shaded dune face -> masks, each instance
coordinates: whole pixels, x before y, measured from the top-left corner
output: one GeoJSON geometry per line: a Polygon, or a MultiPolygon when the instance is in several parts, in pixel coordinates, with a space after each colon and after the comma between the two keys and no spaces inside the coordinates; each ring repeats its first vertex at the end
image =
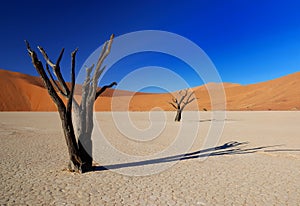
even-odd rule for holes
{"type": "MultiPolygon", "coordinates": [[[[244,85],[228,83],[223,83],[226,96],[226,110],[300,110],[300,71],[293,74],[269,81],[261,83],[242,86],[244,85]]],[[[0,70],[0,111],[56,111],[56,107],[44,87],[41,78],[4,70],[0,70]]],[[[133,111],[148,111],[158,107],[167,111],[174,109],[167,103],[172,99],[172,94],[162,94],[136,93],[128,91],[124,91],[109,89],[97,100],[95,107],[96,111],[124,111],[128,110],[133,111]]],[[[214,88],[215,83],[209,83],[209,84],[193,88],[194,92],[198,99],[196,104],[188,105],[186,110],[211,110],[211,102],[207,88],[214,88]]],[[[77,97],[79,96],[80,86],[77,89],[77,97]]]]}

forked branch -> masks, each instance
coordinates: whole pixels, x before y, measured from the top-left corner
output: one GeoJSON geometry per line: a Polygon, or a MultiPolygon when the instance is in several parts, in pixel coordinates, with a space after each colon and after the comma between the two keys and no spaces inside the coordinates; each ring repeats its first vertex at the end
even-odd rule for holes
{"type": "Polygon", "coordinates": [[[68,88],[66,83],[61,73],[60,64],[60,62],[62,58],[64,52],[64,48],[62,49],[58,58],[55,64],[51,61],[44,49],[42,47],[38,46],[39,51],[40,51],[44,58],[47,63],[53,70],[54,75],[56,76],[61,87],[60,91],[64,96],[68,96],[70,92],[69,88],[68,88]]]}
{"type": "Polygon", "coordinates": [[[45,86],[47,89],[49,94],[57,106],[59,110],[65,110],[65,107],[63,102],[55,90],[53,85],[49,79],[45,71],[42,63],[38,58],[36,53],[31,48],[29,42],[25,40],[25,45],[26,43],[27,50],[32,60],[32,62],[37,71],[42,78],[45,86]]]}

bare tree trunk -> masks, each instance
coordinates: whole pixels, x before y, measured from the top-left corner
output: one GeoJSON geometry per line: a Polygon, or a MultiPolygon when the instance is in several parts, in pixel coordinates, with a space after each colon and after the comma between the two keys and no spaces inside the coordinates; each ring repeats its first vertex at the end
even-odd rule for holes
{"type": "Polygon", "coordinates": [[[89,154],[92,154],[92,142],[91,138],[86,138],[87,136],[80,139],[79,139],[78,143],[79,149],[79,154],[83,163],[82,162],[81,171],[83,172],[87,172],[92,170],[93,164],[92,166],[93,160],[92,155],[89,154]]]}
{"type": "Polygon", "coordinates": [[[71,116],[69,117],[68,118],[66,114],[62,117],[63,114],[60,113],[61,120],[62,122],[62,126],[69,153],[69,160],[68,169],[71,171],[77,172],[81,172],[82,161],[80,153],[79,153],[75,135],[74,131],[73,126],[71,126],[72,121],[71,116]]]}
{"type": "Polygon", "coordinates": [[[175,119],[176,122],[180,122],[181,121],[182,111],[183,110],[178,109],[176,114],[175,119]]]}
{"type": "Polygon", "coordinates": [[[44,68],[42,62],[38,59],[36,54],[30,47],[29,43],[26,40],[26,46],[34,66],[42,78],[45,86],[47,89],[50,96],[56,105],[58,109],[69,154],[69,162],[68,167],[70,171],[83,172],[91,171],[93,167],[92,166],[93,161],[92,154],[92,141],[91,137],[93,129],[93,108],[95,100],[108,88],[109,88],[117,84],[114,82],[101,88],[98,92],[97,90],[97,86],[99,78],[105,69],[106,68],[101,66],[104,60],[110,52],[112,41],[114,37],[113,34],[108,42],[105,43],[99,58],[92,77],[91,75],[94,65],[87,70],[87,75],[84,83],[82,87],[83,92],[81,104],[79,105],[74,98],[75,80],[75,57],[77,49],[72,53],[71,78],[71,86],[69,89],[61,73],[59,64],[63,54],[64,50],[63,48],[55,64],[50,60],[43,48],[38,47],[46,62],[46,71],[44,68]],[[67,104],[64,103],[58,94],[58,92],[67,99],[67,104]],[[57,78],[57,82],[54,78],[49,68],[49,66],[53,69],[53,73],[57,78]],[[74,111],[74,116],[72,116],[72,111],[74,111]]]}

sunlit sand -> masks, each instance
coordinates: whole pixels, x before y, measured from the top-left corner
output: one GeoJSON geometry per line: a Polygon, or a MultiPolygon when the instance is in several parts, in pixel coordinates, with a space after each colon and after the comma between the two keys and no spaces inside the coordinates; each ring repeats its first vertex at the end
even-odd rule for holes
{"type": "MultiPolygon", "coordinates": [[[[183,124],[199,125],[200,129],[190,149],[183,153],[177,153],[175,147],[170,156],[163,156],[159,158],[150,157],[170,147],[175,138],[181,124],[173,121],[175,112],[166,112],[165,129],[156,138],[143,141],[130,139],[117,130],[110,112],[97,113],[97,119],[108,141],[118,150],[126,154],[149,158],[143,161],[131,162],[113,159],[109,165],[104,161],[98,163],[95,171],[79,175],[65,171],[68,160],[68,153],[57,113],[35,113],[17,112],[7,113],[0,113],[1,174],[0,199],[0,204],[29,205],[47,204],[65,205],[202,205],[229,205],[233,203],[237,205],[297,205],[300,201],[300,175],[299,171],[300,165],[300,112],[227,112],[224,129],[218,142],[214,148],[203,148],[203,143],[213,120],[210,112],[200,112],[200,119],[195,119],[191,112],[183,112],[183,124]],[[152,167],[161,168],[172,162],[173,164],[162,171],[144,176],[124,175],[128,171],[133,172],[152,167]],[[104,164],[107,168],[101,168],[104,164]]],[[[129,116],[138,129],[142,130],[161,120],[155,117],[151,119],[147,112],[132,112],[129,116]]],[[[190,133],[186,133],[187,139],[190,133]]]]}

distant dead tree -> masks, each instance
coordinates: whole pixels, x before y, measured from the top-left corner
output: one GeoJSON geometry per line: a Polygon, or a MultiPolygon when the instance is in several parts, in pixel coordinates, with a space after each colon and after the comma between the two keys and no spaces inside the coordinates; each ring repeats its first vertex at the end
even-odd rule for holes
{"type": "Polygon", "coordinates": [[[74,50],[71,55],[71,82],[69,88],[61,72],[60,63],[65,49],[62,49],[58,58],[55,63],[52,62],[45,51],[42,47],[38,47],[46,62],[46,71],[42,63],[38,58],[36,53],[31,48],[28,42],[25,41],[30,57],[35,68],[43,80],[44,84],[47,89],[50,96],[58,109],[69,154],[69,162],[68,167],[70,171],[81,172],[92,171],[92,164],[93,160],[92,156],[92,143],[91,136],[93,128],[93,108],[95,100],[108,88],[116,85],[116,81],[99,89],[98,88],[98,81],[105,68],[101,65],[110,52],[114,36],[115,35],[111,35],[110,40],[105,43],[102,49],[102,51],[98,59],[96,66],[93,65],[87,69],[85,81],[82,86],[82,98],[80,104],[74,99],[75,81],[75,57],[78,49],[74,50]],[[65,104],[61,98],[61,95],[67,99],[65,104]],[[74,116],[72,119],[72,112],[73,111],[74,116]],[[52,72],[49,68],[49,65],[52,69],[52,72]],[[55,80],[53,74],[54,74],[56,78],[55,80]]]}
{"type": "Polygon", "coordinates": [[[192,99],[192,94],[193,96],[194,92],[191,92],[189,93],[188,89],[184,89],[186,90],[182,90],[178,93],[180,97],[178,98],[172,98],[172,102],[169,102],[169,104],[170,104],[176,109],[177,113],[175,117],[175,121],[177,122],[181,121],[182,113],[182,112],[186,106],[187,105],[191,103],[191,102],[195,100],[194,96],[192,99]]]}

